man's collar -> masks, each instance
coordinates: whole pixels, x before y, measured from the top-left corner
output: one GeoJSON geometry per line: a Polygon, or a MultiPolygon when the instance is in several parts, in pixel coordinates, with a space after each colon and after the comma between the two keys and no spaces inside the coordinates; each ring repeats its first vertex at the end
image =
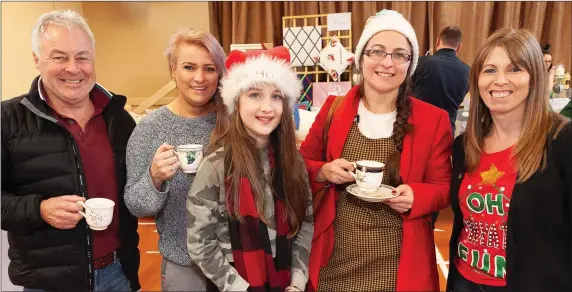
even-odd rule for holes
{"type": "Polygon", "coordinates": [[[453,54],[456,55],[456,50],[452,48],[442,48],[438,50],[434,53],[437,54],[441,53],[439,54],[449,55],[453,54]]]}

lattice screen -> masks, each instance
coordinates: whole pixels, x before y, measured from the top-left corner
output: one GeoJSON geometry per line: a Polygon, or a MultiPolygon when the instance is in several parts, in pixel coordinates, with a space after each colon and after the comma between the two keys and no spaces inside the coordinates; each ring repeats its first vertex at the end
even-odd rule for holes
{"type": "MultiPolygon", "coordinates": [[[[297,73],[301,75],[305,78],[311,76],[314,82],[330,82],[331,78],[327,72],[311,59],[311,52],[316,50],[320,51],[323,46],[324,48],[333,36],[337,36],[343,46],[349,51],[353,51],[352,36],[352,30],[332,31],[327,31],[327,14],[288,16],[282,17],[282,24],[284,35],[284,46],[293,45],[296,52],[301,52],[300,57],[296,56],[292,61],[297,73]],[[294,42],[292,36],[298,36],[302,38],[294,42]],[[322,39],[320,43],[316,42],[318,38],[322,39]]],[[[349,66],[340,77],[339,81],[351,81],[352,70],[352,66],[349,66]]]]}

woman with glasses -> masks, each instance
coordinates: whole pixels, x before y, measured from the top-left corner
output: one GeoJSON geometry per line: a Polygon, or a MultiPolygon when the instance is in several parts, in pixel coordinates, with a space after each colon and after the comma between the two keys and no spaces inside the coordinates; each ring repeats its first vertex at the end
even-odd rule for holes
{"type": "Polygon", "coordinates": [[[310,259],[310,281],[307,291],[434,291],[439,289],[434,242],[430,214],[447,206],[451,167],[450,160],[452,132],[448,116],[445,111],[409,96],[408,86],[419,56],[418,42],[412,26],[402,15],[394,11],[384,10],[368,20],[356,48],[355,62],[360,74],[355,82],[359,84],[351,89],[336,109],[328,126],[327,118],[334,101],[341,101],[333,96],[328,98],[300,149],[306,163],[314,195],[315,230],[310,259]],[[345,190],[348,185],[353,186],[354,178],[349,172],[354,170],[352,163],[361,160],[374,160],[385,164],[382,183],[393,188],[393,197],[379,202],[364,201],[345,190]],[[325,135],[324,128],[330,129],[325,135]]]}

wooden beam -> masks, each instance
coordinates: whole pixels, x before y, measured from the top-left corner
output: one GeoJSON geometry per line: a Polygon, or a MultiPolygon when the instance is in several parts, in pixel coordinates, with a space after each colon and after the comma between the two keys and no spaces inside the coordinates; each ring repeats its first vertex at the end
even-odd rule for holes
{"type": "Polygon", "coordinates": [[[151,96],[143,102],[136,108],[132,111],[138,114],[142,114],[146,111],[145,110],[152,106],[156,103],[166,95],[176,88],[176,83],[172,80],[164,86],[151,96]]]}
{"type": "MultiPolygon", "coordinates": [[[[135,108],[140,105],[148,99],[148,97],[128,97],[127,102],[128,105],[132,106],[132,108],[135,108]]],[[[175,96],[166,96],[161,99],[149,107],[160,106],[165,105],[173,101],[178,97],[175,96]]]]}

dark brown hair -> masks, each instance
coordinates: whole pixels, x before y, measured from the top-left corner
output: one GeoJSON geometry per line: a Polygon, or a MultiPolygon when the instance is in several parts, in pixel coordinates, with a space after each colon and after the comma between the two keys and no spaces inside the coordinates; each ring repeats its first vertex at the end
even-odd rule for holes
{"type": "Polygon", "coordinates": [[[461,45],[462,41],[462,32],[460,28],[456,26],[446,26],[441,32],[439,36],[440,39],[443,44],[450,47],[457,48],[461,45]]]}

